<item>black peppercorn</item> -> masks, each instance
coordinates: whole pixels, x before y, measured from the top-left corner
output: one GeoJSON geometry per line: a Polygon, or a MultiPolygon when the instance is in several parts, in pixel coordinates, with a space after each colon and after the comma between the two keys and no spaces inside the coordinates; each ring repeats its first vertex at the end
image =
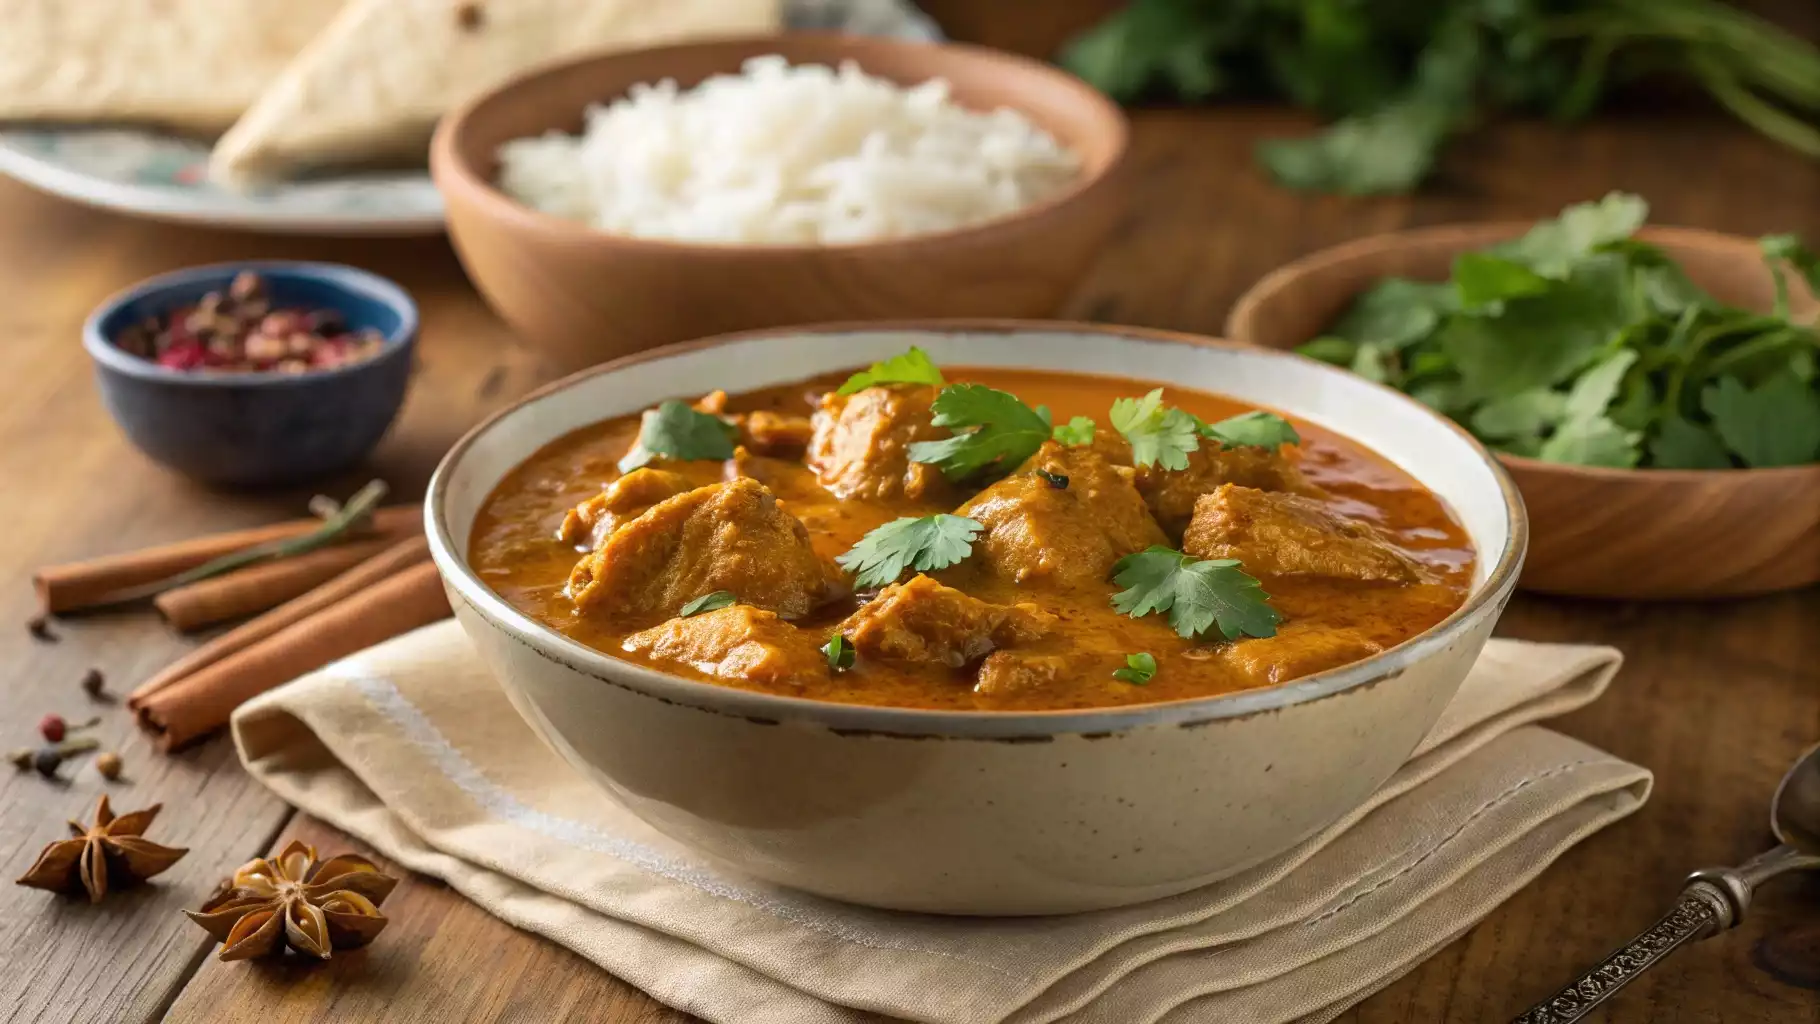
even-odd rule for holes
{"type": "Polygon", "coordinates": [[[64,757],[62,752],[55,747],[44,747],[35,752],[33,759],[33,767],[41,775],[47,778],[55,777],[64,757]]]}

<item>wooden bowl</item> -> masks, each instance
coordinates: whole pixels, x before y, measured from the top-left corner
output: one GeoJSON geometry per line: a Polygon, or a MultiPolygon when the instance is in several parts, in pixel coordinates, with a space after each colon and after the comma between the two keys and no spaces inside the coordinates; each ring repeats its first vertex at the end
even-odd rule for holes
{"type": "Polygon", "coordinates": [[[810,322],[934,316],[1041,316],[1054,313],[1124,210],[1120,171],[1127,145],[1127,125],[1118,107],[1076,78],[1039,62],[975,47],[925,44],[830,34],[785,35],[699,43],[595,56],[533,72],[473,101],[443,120],[432,144],[431,172],[446,201],[449,232],[465,267],[484,297],[521,337],[560,368],[577,368],[670,342],[752,328],[810,322]],[[1013,215],[958,230],[879,242],[836,245],[694,244],[618,236],[532,210],[494,188],[497,148],[506,141],[549,131],[579,132],[585,107],[618,97],[634,84],[672,78],[686,88],[764,54],[781,54],[794,63],[856,62],[868,72],[909,86],[939,76],[951,83],[955,100],[974,109],[1015,108],[1081,155],[1084,170],[1077,182],[1013,215]]]}
{"type": "MultiPolygon", "coordinates": [[[[1561,465],[1500,454],[1527,502],[1533,537],[1519,585],[1529,591],[1561,595],[1644,600],[1725,597],[1772,592],[1820,583],[1820,464],[1785,468],[1723,471],[1629,470],[1561,465]]],[[[1385,276],[1445,280],[1455,256],[1519,236],[1530,224],[1505,223],[1437,227],[1370,237],[1311,254],[1268,274],[1241,297],[1229,316],[1226,333],[1233,340],[1273,348],[1290,349],[1324,332],[1362,291],[1385,276]]],[[[1753,239],[1687,228],[1645,228],[1638,237],[1666,249],[1696,283],[1722,301],[1766,311],[1773,301],[1773,282],[1753,239]]],[[[1820,303],[1795,286],[1797,316],[1820,314],[1820,303]]]]}

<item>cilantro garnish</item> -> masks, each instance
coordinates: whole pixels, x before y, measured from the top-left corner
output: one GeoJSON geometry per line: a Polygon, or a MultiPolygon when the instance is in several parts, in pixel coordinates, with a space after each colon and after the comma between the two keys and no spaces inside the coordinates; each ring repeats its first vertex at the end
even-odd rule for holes
{"type": "Polygon", "coordinates": [[[854,574],[856,586],[863,590],[893,584],[908,568],[923,571],[938,570],[956,564],[970,556],[974,539],[983,528],[982,524],[969,518],[948,514],[901,518],[880,526],[867,533],[852,549],[836,558],[838,565],[854,574]]]}
{"type": "Polygon", "coordinates": [[[718,610],[736,603],[737,599],[733,593],[722,590],[704,594],[686,603],[679,612],[679,616],[686,618],[700,613],[718,610]]]}
{"type": "Polygon", "coordinates": [[[1114,401],[1109,412],[1110,423],[1131,445],[1134,466],[1158,465],[1167,470],[1187,469],[1187,456],[1198,448],[1199,421],[1185,411],[1162,404],[1163,389],[1157,388],[1140,398],[1121,398],[1114,401]]]}
{"type": "Polygon", "coordinates": [[[1155,658],[1149,653],[1140,652],[1126,656],[1125,667],[1113,671],[1113,677],[1120,681],[1139,686],[1146,685],[1154,676],[1157,670],[1155,658]]]}
{"type": "Polygon", "coordinates": [[[1696,288],[1664,250],[1633,237],[1647,217],[1647,205],[1637,196],[1616,193],[1568,208],[1511,242],[1457,258],[1450,281],[1430,285],[1389,278],[1365,292],[1326,334],[1299,351],[1398,388],[1470,428],[1484,442],[1502,451],[1559,463],[1624,468],[1707,469],[1798,465],[1820,461],[1820,326],[1790,316],[1791,278],[1820,284],[1820,257],[1792,235],[1771,235],[1759,241],[1778,288],[1770,314],[1727,306],[1696,288]]]}
{"type": "Polygon", "coordinates": [[[1228,641],[1247,636],[1272,637],[1282,617],[1270,606],[1258,580],[1243,572],[1237,559],[1200,560],[1166,547],[1153,546],[1144,551],[1124,556],[1115,565],[1113,583],[1125,589],[1111,598],[1115,609],[1134,618],[1153,613],[1167,613],[1172,627],[1184,638],[1196,638],[1215,626],[1228,641]]]}
{"type": "Polygon", "coordinates": [[[1277,414],[1258,410],[1223,419],[1212,424],[1198,424],[1198,432],[1229,447],[1261,447],[1273,449],[1285,444],[1300,444],[1300,435],[1289,422],[1277,414]]]}
{"type": "Polygon", "coordinates": [[[1090,445],[1094,439],[1096,424],[1091,418],[1084,416],[1075,416],[1066,423],[1055,426],[1052,431],[1052,438],[1059,443],[1070,446],[1083,446],[1090,445]]]}
{"type": "Polygon", "coordinates": [[[934,426],[968,429],[942,441],[914,442],[909,448],[909,459],[938,466],[950,479],[959,479],[990,468],[1011,469],[1025,460],[1053,435],[1046,409],[1032,408],[1011,394],[979,384],[957,384],[944,387],[932,404],[934,426]]]}
{"type": "Polygon", "coordinates": [[[733,457],[737,428],[716,416],[698,411],[685,402],[673,399],[664,401],[655,409],[644,412],[637,441],[617,466],[622,473],[628,473],[659,457],[678,460],[723,460],[733,457]]]}
{"type": "Polygon", "coordinates": [[[939,369],[926,353],[918,347],[913,346],[907,351],[874,364],[866,370],[853,374],[836,392],[840,395],[849,395],[872,386],[889,383],[904,383],[923,384],[941,387],[945,382],[939,369]]]}
{"type": "Polygon", "coordinates": [[[851,668],[856,660],[856,653],[851,644],[843,635],[836,633],[820,649],[826,657],[830,670],[841,673],[851,668]]]}

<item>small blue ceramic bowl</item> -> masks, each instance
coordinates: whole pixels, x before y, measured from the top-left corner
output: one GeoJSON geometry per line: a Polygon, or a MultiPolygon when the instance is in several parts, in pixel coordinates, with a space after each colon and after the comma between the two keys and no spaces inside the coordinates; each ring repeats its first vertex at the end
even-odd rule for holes
{"type": "Polygon", "coordinates": [[[403,289],[383,277],[345,265],[292,261],[259,261],[201,266],[154,277],[105,301],[85,323],[82,342],[93,360],[104,404],[130,440],[149,457],[208,484],[276,485],[322,476],[355,464],[376,445],[397,415],[410,379],[418,327],[417,307],[403,289]],[[224,289],[244,270],[262,276],[274,306],[339,310],[350,330],[375,329],[386,339],[378,355],[350,365],[303,373],[192,371],[168,369],[117,348],[112,339],[129,327],[224,289]]]}

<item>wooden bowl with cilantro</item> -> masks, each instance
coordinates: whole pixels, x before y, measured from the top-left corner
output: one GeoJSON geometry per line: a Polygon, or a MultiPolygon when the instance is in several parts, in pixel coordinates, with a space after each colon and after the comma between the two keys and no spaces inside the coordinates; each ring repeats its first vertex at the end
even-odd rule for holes
{"type": "Polygon", "coordinates": [[[1533,522],[1533,540],[1520,584],[1527,590],[1564,595],[1630,599],[1706,598],[1764,593],[1820,583],[1820,257],[1791,234],[1756,239],[1688,228],[1646,227],[1647,205],[1637,197],[1615,193],[1544,222],[1445,226],[1374,236],[1312,254],[1267,275],[1240,298],[1227,323],[1229,338],[1333,362],[1412,395],[1461,423],[1500,455],[1518,483],[1533,522]]]}

